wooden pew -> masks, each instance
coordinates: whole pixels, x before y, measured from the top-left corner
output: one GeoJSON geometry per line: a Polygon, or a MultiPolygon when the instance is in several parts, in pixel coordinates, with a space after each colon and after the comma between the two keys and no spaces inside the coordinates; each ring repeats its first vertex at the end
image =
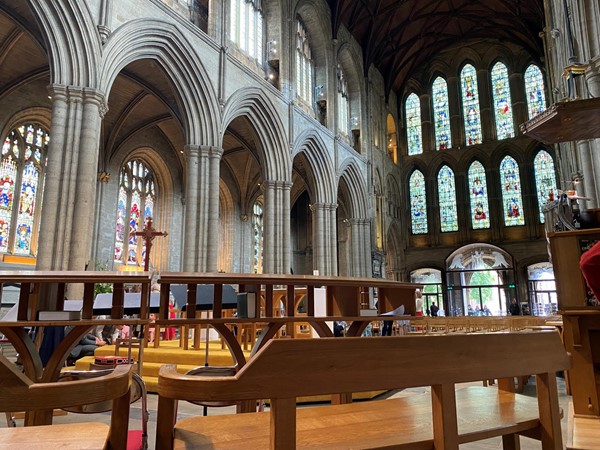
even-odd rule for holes
{"type": "Polygon", "coordinates": [[[234,376],[203,379],[178,374],[173,366],[163,366],[159,374],[156,448],[245,448],[293,449],[298,448],[351,448],[457,449],[460,444],[502,435],[505,448],[518,449],[520,434],[541,440],[543,449],[562,449],[560,419],[555,372],[569,367],[570,362],[557,333],[533,332],[529,333],[472,334],[372,338],[326,338],[306,340],[272,340],[234,376]],[[232,401],[251,401],[258,398],[271,398],[271,412],[188,418],[175,423],[177,400],[232,401]],[[394,399],[296,409],[296,398],[300,396],[332,394],[337,401],[351,398],[351,392],[405,388],[431,385],[431,395],[417,395],[394,399]],[[537,399],[500,389],[475,386],[454,390],[457,383],[496,378],[511,378],[511,383],[500,383],[501,387],[511,385],[513,376],[536,374],[537,399]]]}
{"type": "Polygon", "coordinates": [[[0,447],[5,448],[16,448],[25,445],[31,445],[35,448],[53,449],[64,448],[92,448],[125,449],[127,445],[127,437],[129,417],[129,407],[132,366],[126,365],[119,366],[109,375],[80,381],[35,383],[18,370],[16,366],[0,354],[0,411],[36,411],[84,405],[107,400],[113,400],[113,407],[110,427],[102,423],[80,423],[17,428],[0,428],[0,447]]]}

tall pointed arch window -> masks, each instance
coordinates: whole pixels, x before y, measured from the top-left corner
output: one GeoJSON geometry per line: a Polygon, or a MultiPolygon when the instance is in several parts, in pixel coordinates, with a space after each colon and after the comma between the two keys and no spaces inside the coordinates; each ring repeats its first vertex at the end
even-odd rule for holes
{"type": "Polygon", "coordinates": [[[408,155],[415,155],[423,153],[422,144],[421,112],[419,97],[415,93],[411,93],[407,98],[405,104],[406,127],[407,131],[408,155]]]}
{"type": "Polygon", "coordinates": [[[262,60],[263,50],[263,18],[260,0],[230,0],[230,40],[236,44],[240,49],[251,57],[258,60],[262,60]]]}
{"type": "Polygon", "coordinates": [[[432,86],[433,102],[434,128],[437,150],[442,150],[452,147],[451,139],[450,120],[447,83],[442,77],[437,77],[432,86]]]}
{"type": "Polygon", "coordinates": [[[464,120],[466,144],[468,146],[481,143],[482,138],[481,129],[480,110],[477,83],[477,77],[475,69],[472,65],[468,64],[463,67],[460,75],[461,83],[461,89],[464,120]]]}
{"type": "Polygon", "coordinates": [[[424,176],[419,170],[415,170],[411,176],[409,182],[409,191],[411,210],[411,216],[412,234],[427,234],[428,230],[427,215],[426,190],[424,176]]]}
{"type": "Polygon", "coordinates": [[[348,94],[348,84],[341,65],[338,65],[337,72],[337,86],[338,108],[338,131],[346,135],[349,135],[348,129],[349,125],[349,115],[348,111],[349,107],[348,94]]]}
{"type": "Polygon", "coordinates": [[[444,165],[438,173],[438,194],[441,228],[441,232],[452,232],[458,230],[458,223],[456,199],[455,177],[453,172],[448,166],[444,165]]]}
{"type": "Polygon", "coordinates": [[[307,103],[312,106],[313,98],[313,78],[314,68],[308,34],[302,22],[298,18],[297,22],[296,45],[296,85],[297,95],[307,103]]]}
{"type": "Polygon", "coordinates": [[[546,222],[542,210],[545,203],[555,200],[555,196],[557,191],[557,187],[554,162],[552,157],[546,150],[540,150],[534,158],[534,169],[540,221],[542,223],[546,222]]]}
{"type": "Polygon", "coordinates": [[[524,77],[525,89],[527,101],[528,113],[528,118],[531,119],[546,110],[546,104],[544,92],[544,82],[541,70],[537,66],[532,64],[526,69],[524,77]]]}
{"type": "Polygon", "coordinates": [[[135,159],[126,163],[121,169],[117,211],[114,262],[122,264],[143,267],[146,249],[144,241],[137,237],[134,233],[142,230],[148,217],[154,218],[156,201],[156,188],[153,174],[149,167],[141,160],[135,159]]]}
{"type": "Polygon", "coordinates": [[[507,156],[502,161],[500,165],[500,175],[504,215],[504,222],[506,226],[515,226],[524,225],[524,220],[522,198],[520,178],[518,165],[514,158],[507,156]]]}
{"type": "Polygon", "coordinates": [[[47,158],[47,150],[49,139],[48,133],[42,128],[33,124],[26,124],[12,130],[3,142],[0,170],[0,253],[6,253],[24,256],[35,256],[37,252],[37,241],[44,177],[47,158]]]}
{"type": "Polygon", "coordinates": [[[495,118],[497,139],[500,140],[514,137],[514,128],[512,108],[508,71],[505,65],[498,61],[494,66],[491,72],[491,77],[495,118]]]}
{"type": "Polygon", "coordinates": [[[263,206],[261,200],[257,200],[253,207],[252,223],[253,241],[253,249],[252,268],[253,272],[259,274],[263,273],[263,251],[264,247],[263,236],[264,225],[263,224],[263,206]]]}
{"type": "Polygon", "coordinates": [[[474,161],[470,166],[468,170],[469,194],[470,199],[471,217],[472,225],[473,229],[485,229],[490,228],[489,209],[488,195],[486,177],[484,166],[478,161],[474,161]]]}

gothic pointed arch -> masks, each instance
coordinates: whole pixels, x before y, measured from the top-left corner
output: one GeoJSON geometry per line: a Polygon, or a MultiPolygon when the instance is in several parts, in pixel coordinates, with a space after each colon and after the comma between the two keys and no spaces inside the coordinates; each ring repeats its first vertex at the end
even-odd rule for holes
{"type": "Polygon", "coordinates": [[[208,72],[200,60],[198,53],[193,51],[193,47],[173,24],[158,20],[138,19],[126,23],[111,34],[105,45],[102,61],[100,91],[108,93],[118,74],[129,64],[137,60],[150,58],[156,60],[163,68],[175,86],[178,96],[178,101],[182,104],[181,117],[178,117],[183,126],[188,143],[215,146],[219,145],[219,120],[221,116],[216,94],[210,80],[208,72]]]}
{"type": "Polygon", "coordinates": [[[87,3],[76,0],[67,0],[56,2],[50,2],[43,0],[30,0],[30,4],[45,34],[51,70],[51,83],[67,86],[79,86],[93,88],[98,88],[99,80],[98,68],[100,64],[101,44],[100,36],[97,31],[93,17],[87,3]]]}
{"type": "Polygon", "coordinates": [[[341,166],[340,170],[341,174],[339,179],[341,183],[343,179],[348,190],[349,210],[351,217],[358,218],[367,218],[367,193],[365,189],[366,181],[363,177],[362,172],[354,160],[350,159],[345,161],[341,166]]]}
{"type": "Polygon", "coordinates": [[[269,180],[290,181],[292,163],[287,143],[286,134],[281,119],[278,114],[273,114],[277,110],[271,101],[261,89],[252,87],[238,90],[226,101],[223,113],[222,130],[226,130],[231,122],[238,117],[246,117],[255,130],[263,147],[259,150],[259,157],[264,179],[269,180]]]}
{"type": "Polygon", "coordinates": [[[292,153],[292,158],[295,160],[297,156],[303,155],[310,168],[310,174],[307,180],[312,192],[312,199],[314,202],[335,203],[336,199],[336,181],[333,176],[334,172],[333,163],[325,144],[320,135],[313,130],[306,130],[297,137],[292,153]]]}

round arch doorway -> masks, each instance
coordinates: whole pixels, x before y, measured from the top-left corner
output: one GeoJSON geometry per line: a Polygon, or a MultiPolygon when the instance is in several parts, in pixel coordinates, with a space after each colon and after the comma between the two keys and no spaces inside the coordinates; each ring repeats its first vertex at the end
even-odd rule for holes
{"type": "Polygon", "coordinates": [[[446,260],[446,269],[449,315],[459,316],[463,315],[492,316],[502,316],[508,314],[509,305],[513,298],[517,300],[517,291],[515,281],[515,274],[512,256],[501,248],[488,244],[470,244],[454,251],[446,260]]]}

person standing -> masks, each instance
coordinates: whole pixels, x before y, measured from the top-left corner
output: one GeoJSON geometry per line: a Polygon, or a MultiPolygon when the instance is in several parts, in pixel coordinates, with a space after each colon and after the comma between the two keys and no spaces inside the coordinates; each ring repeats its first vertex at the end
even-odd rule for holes
{"type": "Polygon", "coordinates": [[[515,298],[513,298],[510,305],[509,310],[510,315],[515,316],[517,316],[521,314],[520,307],[515,298]]]}
{"type": "Polygon", "coordinates": [[[433,300],[430,307],[430,316],[433,317],[437,317],[438,315],[439,308],[433,300]]]}

